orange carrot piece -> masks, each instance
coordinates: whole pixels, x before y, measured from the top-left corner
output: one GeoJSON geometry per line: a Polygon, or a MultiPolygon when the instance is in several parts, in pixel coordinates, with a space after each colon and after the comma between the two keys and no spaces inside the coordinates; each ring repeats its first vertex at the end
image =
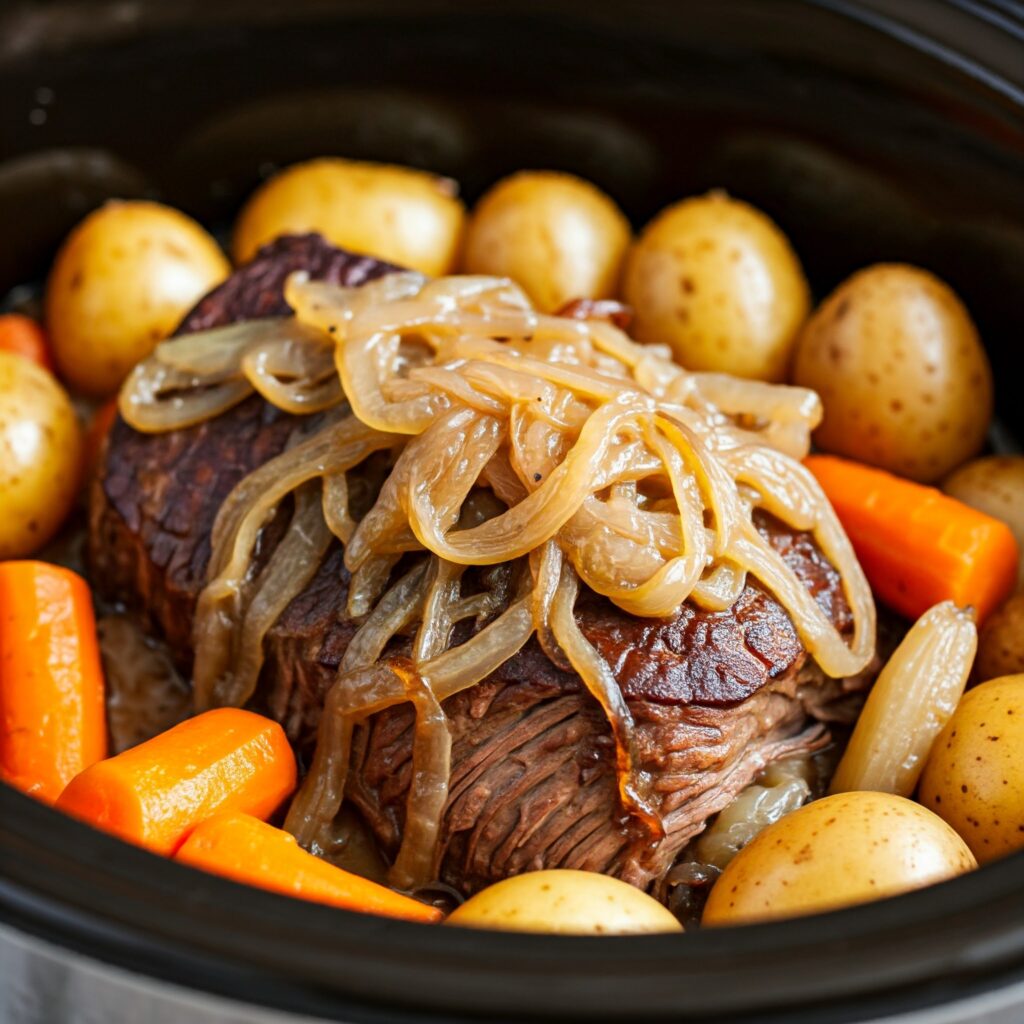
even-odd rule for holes
{"type": "Polygon", "coordinates": [[[979,623],[1013,591],[1020,554],[1013,534],[1005,524],[932,488],[866,465],[831,456],[810,456],[804,461],[822,487],[848,535],[876,596],[896,611],[914,620],[939,601],[951,600],[960,607],[973,606],[979,623]]]}
{"type": "Polygon", "coordinates": [[[34,561],[0,562],[0,779],[43,801],[53,803],[72,778],[107,754],[104,687],[91,594],[85,580],[65,568],[34,561]]]}
{"type": "Polygon", "coordinates": [[[242,709],[220,708],[196,716],[137,746],[91,766],[71,781],[56,803],[57,808],[92,825],[161,854],[172,855],[196,825],[219,811],[236,810],[268,818],[296,786],[296,762],[282,727],[273,720],[242,709]]]}
{"type": "Polygon", "coordinates": [[[333,865],[305,851],[288,832],[274,827],[246,814],[228,812],[214,816],[197,826],[179,850],[175,859],[199,869],[250,885],[312,901],[356,911],[422,922],[436,922],[442,916],[439,910],[333,865]]]}
{"type": "Polygon", "coordinates": [[[24,315],[11,313],[0,316],[0,350],[24,356],[51,372],[55,372],[55,367],[46,335],[42,327],[34,320],[24,315]]]}

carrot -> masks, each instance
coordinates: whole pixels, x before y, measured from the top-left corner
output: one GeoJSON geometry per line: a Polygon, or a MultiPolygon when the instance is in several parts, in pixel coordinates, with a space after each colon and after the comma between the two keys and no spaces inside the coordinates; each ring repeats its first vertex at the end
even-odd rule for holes
{"type": "Polygon", "coordinates": [[[0,779],[44,801],[53,803],[71,778],[106,755],[107,747],[103,681],[92,602],[88,587],[82,578],[65,568],[34,561],[0,562],[0,779]]]}
{"type": "Polygon", "coordinates": [[[11,313],[0,316],[0,351],[5,351],[24,356],[51,372],[56,372],[46,335],[42,327],[34,320],[24,315],[11,313]]]}
{"type": "Polygon", "coordinates": [[[961,607],[973,606],[979,623],[1013,591],[1020,553],[1012,532],[1004,523],[941,493],[937,489],[906,480],[872,467],[831,456],[810,456],[804,461],[822,487],[847,532],[871,586],[882,601],[903,615],[915,620],[932,606],[948,599],[961,607]]]}
{"type": "Polygon", "coordinates": [[[197,824],[219,811],[236,810],[267,818],[295,788],[297,764],[281,725],[253,712],[232,708],[210,710],[108,760],[98,762],[73,779],[57,801],[57,808],[94,826],[162,854],[173,854],[197,824]]]}
{"type": "Polygon", "coordinates": [[[345,909],[422,922],[435,922],[442,916],[439,910],[337,867],[303,850],[292,835],[248,815],[229,812],[215,816],[198,825],[179,850],[175,859],[199,869],[246,884],[345,909]]]}

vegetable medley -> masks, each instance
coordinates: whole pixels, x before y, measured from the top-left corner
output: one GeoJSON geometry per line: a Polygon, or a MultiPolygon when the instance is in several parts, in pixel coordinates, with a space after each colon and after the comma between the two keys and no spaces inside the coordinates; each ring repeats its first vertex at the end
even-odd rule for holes
{"type": "MultiPolygon", "coordinates": [[[[780,228],[754,207],[720,192],[682,199],[636,234],[611,197],[571,174],[524,171],[499,182],[467,213],[453,181],[406,168],[323,159],[288,168],[265,183],[239,213],[230,250],[238,266],[282,235],[317,231],[333,244],[438,279],[440,316],[488,318],[486,282],[510,277],[516,290],[495,299],[503,319],[476,356],[480,367],[524,324],[558,338],[558,315],[592,323],[605,348],[585,368],[567,341],[550,344],[547,359],[572,351],[576,396],[607,384],[635,355],[620,327],[645,348],[660,424],[675,422],[667,396],[687,389],[688,415],[710,403],[707,453],[798,427],[796,409],[810,418],[815,451],[796,464],[803,495],[820,494],[842,526],[891,636],[866,671],[874,679],[851,730],[836,729],[816,761],[779,762],[700,824],[661,883],[640,887],[595,871],[542,865],[478,890],[454,908],[423,890],[384,885],[385,870],[361,870],[284,815],[302,783],[304,802],[320,781],[265,705],[222,706],[192,714],[175,698],[167,715],[138,715],[123,741],[127,665],[101,656],[95,607],[120,636],[134,609],[110,609],[80,573],[65,567],[55,540],[82,531],[81,495],[101,470],[109,430],[139,381],[189,310],[233,269],[210,233],[183,213],[154,202],[111,202],[90,214],[61,246],[46,288],[41,321],[16,310],[0,315],[0,779],[58,810],[165,857],[248,884],[343,908],[430,923],[577,934],[679,931],[700,923],[719,927],[822,911],[930,886],[1024,847],[1024,455],[985,450],[993,409],[992,370],[968,310],[950,287],[923,268],[884,263],[861,269],[815,307],[797,255],[780,228]],[[757,411],[722,406],[722,395],[772,397],[757,411]],[[681,880],[695,900],[672,895],[681,880]]],[[[704,477],[717,471],[692,439],[690,464],[660,439],[671,488],[617,478],[595,500],[645,514],[665,536],[646,541],[664,553],[694,543],[683,510],[687,486],[716,495],[704,477]]],[[[273,371],[279,388],[305,386],[304,372],[320,390],[334,388],[333,362],[313,329],[330,301],[352,322],[427,301],[427,277],[405,275],[402,293],[365,312],[346,289],[330,295],[290,278],[285,294],[305,320],[290,336],[290,354],[309,344],[302,370],[273,371]]],[[[525,553],[537,585],[530,598],[557,626],[560,553],[551,539],[525,553]]],[[[775,465],[776,494],[745,465],[730,482],[739,498],[782,515],[786,482],[775,465]]],[[[401,358],[382,395],[464,365],[401,358]]],[[[587,644],[565,641],[565,619],[540,642],[557,666],[580,672],[587,644]]],[[[620,737],[629,712],[614,685],[603,693],[620,763],[632,749],[620,737]]],[[[505,470],[484,476],[505,511],[531,490],[505,470]]],[[[575,588],[606,577],[575,550],[567,528],[556,536],[576,565],[575,588]]],[[[462,503],[459,530],[498,520],[499,513],[478,498],[462,503]]],[[[580,402],[544,410],[556,430],[579,437],[580,402]]],[[[703,513],[711,544],[706,567],[726,548],[720,504],[703,513]]],[[[619,777],[623,805],[647,814],[636,771],[619,777]]],[[[493,367],[444,386],[457,398],[495,379],[493,367]]],[[[232,379],[221,356],[211,377],[188,385],[216,392],[232,379]]],[[[367,451],[387,452],[381,409],[367,451]]],[[[383,560],[383,585],[411,543],[383,560]]],[[[153,660],[159,641],[136,632],[138,647],[153,660]]],[[[447,520],[445,541],[454,551],[458,505],[447,520]]],[[[493,411],[499,390],[472,398],[493,411]]],[[[482,610],[488,590],[462,596],[482,610]]],[[[368,396],[346,394],[357,414],[368,396]]],[[[144,687],[134,700],[162,699],[144,687]]]]}

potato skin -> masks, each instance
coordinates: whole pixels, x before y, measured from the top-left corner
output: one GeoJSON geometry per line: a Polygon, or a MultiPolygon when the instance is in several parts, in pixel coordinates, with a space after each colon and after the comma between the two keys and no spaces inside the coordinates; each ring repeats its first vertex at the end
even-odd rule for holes
{"type": "Polygon", "coordinates": [[[670,911],[651,897],[625,882],[598,873],[566,869],[530,872],[509,878],[488,887],[470,898],[448,917],[446,923],[468,927],[561,934],[610,935],[682,931],[682,927],[670,911]]]}
{"type": "Polygon", "coordinates": [[[29,556],[48,541],[59,528],[73,505],[81,473],[82,449],[81,432],[68,396],[52,374],[22,356],[0,351],[0,522],[0,560],[29,556]]]}
{"type": "Polygon", "coordinates": [[[920,800],[961,833],[981,864],[1024,847],[1024,675],[1016,674],[991,680],[966,692],[955,713],[937,738],[921,777],[920,800]]]}
{"type": "Polygon", "coordinates": [[[781,382],[788,374],[794,342],[810,308],[809,289],[799,262],[783,232],[764,214],[747,204],[717,192],[666,207],[644,230],[628,254],[623,285],[623,299],[635,309],[634,335],[639,341],[668,343],[679,361],[690,370],[725,372],[744,377],[781,382]]]}
{"type": "Polygon", "coordinates": [[[808,804],[766,828],[734,858],[712,889],[702,921],[703,925],[729,925],[810,914],[883,898],[936,883],[975,868],[975,859],[961,838],[941,819],[911,800],[890,794],[857,791],[833,795],[808,804]]]}
{"type": "Polygon", "coordinates": [[[1024,456],[991,455],[973,460],[960,467],[942,482],[942,490],[951,496],[1006,523],[1013,532],[1021,552],[1021,559],[1018,574],[1018,592],[1024,592],[1024,456]]]}
{"type": "Polygon", "coordinates": [[[824,451],[847,456],[922,482],[934,482],[979,451],[992,416],[992,371],[976,330],[964,306],[948,286],[928,272],[907,265],[879,264],[859,271],[838,287],[818,308],[800,335],[794,363],[793,383],[816,390],[824,402],[824,417],[813,438],[824,451]]]}
{"type": "Polygon", "coordinates": [[[333,244],[433,276],[450,273],[454,266],[465,221],[464,206],[457,197],[457,185],[450,179],[410,168],[333,158],[321,158],[287,167],[256,190],[241,212],[235,226],[232,249],[236,264],[249,261],[261,246],[284,234],[318,232],[333,244]]]}
{"type": "Polygon", "coordinates": [[[1019,593],[1011,598],[987,619],[979,637],[979,646],[975,666],[975,678],[984,681],[1003,676],[1024,673],[1024,593],[1019,593]]]}
{"type": "Polygon", "coordinates": [[[227,277],[231,267],[214,240],[201,226],[181,212],[151,201],[109,202],[85,218],[67,238],[57,256],[45,293],[46,320],[60,374],[76,390],[100,399],[113,393],[133,366],[148,355],[157,342],[170,334],[197,300],[227,277]]]}
{"type": "Polygon", "coordinates": [[[554,312],[573,299],[614,297],[617,293],[622,263],[631,235],[627,220],[610,197],[590,183],[569,174],[540,171],[523,171],[497,182],[479,201],[473,211],[467,229],[462,268],[468,273],[507,276],[519,283],[541,311],[554,312]]]}

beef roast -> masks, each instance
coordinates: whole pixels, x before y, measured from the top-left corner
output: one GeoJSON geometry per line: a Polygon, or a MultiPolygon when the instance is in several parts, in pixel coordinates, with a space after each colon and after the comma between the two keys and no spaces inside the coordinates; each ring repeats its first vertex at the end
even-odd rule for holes
{"type": "MultiPolygon", "coordinates": [[[[636,719],[642,766],[651,773],[668,836],[655,851],[632,828],[617,799],[609,726],[577,675],[559,670],[533,640],[488,679],[445,702],[453,737],[451,793],[444,815],[441,870],[443,879],[467,892],[509,874],[541,867],[575,867],[604,871],[643,885],[663,874],[686,841],[772,761],[816,748],[828,740],[824,720],[849,717],[848,696],[862,681],[827,681],[808,657],[784,609],[752,580],[731,610],[713,614],[686,606],[671,620],[636,619],[588,591],[576,608],[582,631],[611,665],[636,719]]],[[[107,596],[126,602],[169,641],[185,669],[191,658],[192,618],[210,554],[210,532],[219,506],[240,478],[283,449],[299,422],[254,396],[212,422],[161,435],[139,435],[118,418],[91,493],[90,552],[96,583],[107,596]]],[[[336,544],[305,591],[292,601],[266,638],[266,659],[257,699],[302,747],[310,742],[336,668],[356,626],[345,614],[348,577],[336,544]]],[[[339,284],[358,285],[395,268],[332,248],[315,234],[279,239],[200,303],[179,329],[184,333],[242,319],[287,313],[281,290],[287,274],[297,269],[339,284]]],[[[399,706],[374,717],[355,737],[350,794],[387,854],[399,844],[411,766],[412,713],[399,706]]],[[[758,525],[841,630],[849,630],[851,618],[838,575],[810,538],[764,516],[758,525]]],[[[273,545],[273,530],[266,530],[265,546],[273,545]]]]}

